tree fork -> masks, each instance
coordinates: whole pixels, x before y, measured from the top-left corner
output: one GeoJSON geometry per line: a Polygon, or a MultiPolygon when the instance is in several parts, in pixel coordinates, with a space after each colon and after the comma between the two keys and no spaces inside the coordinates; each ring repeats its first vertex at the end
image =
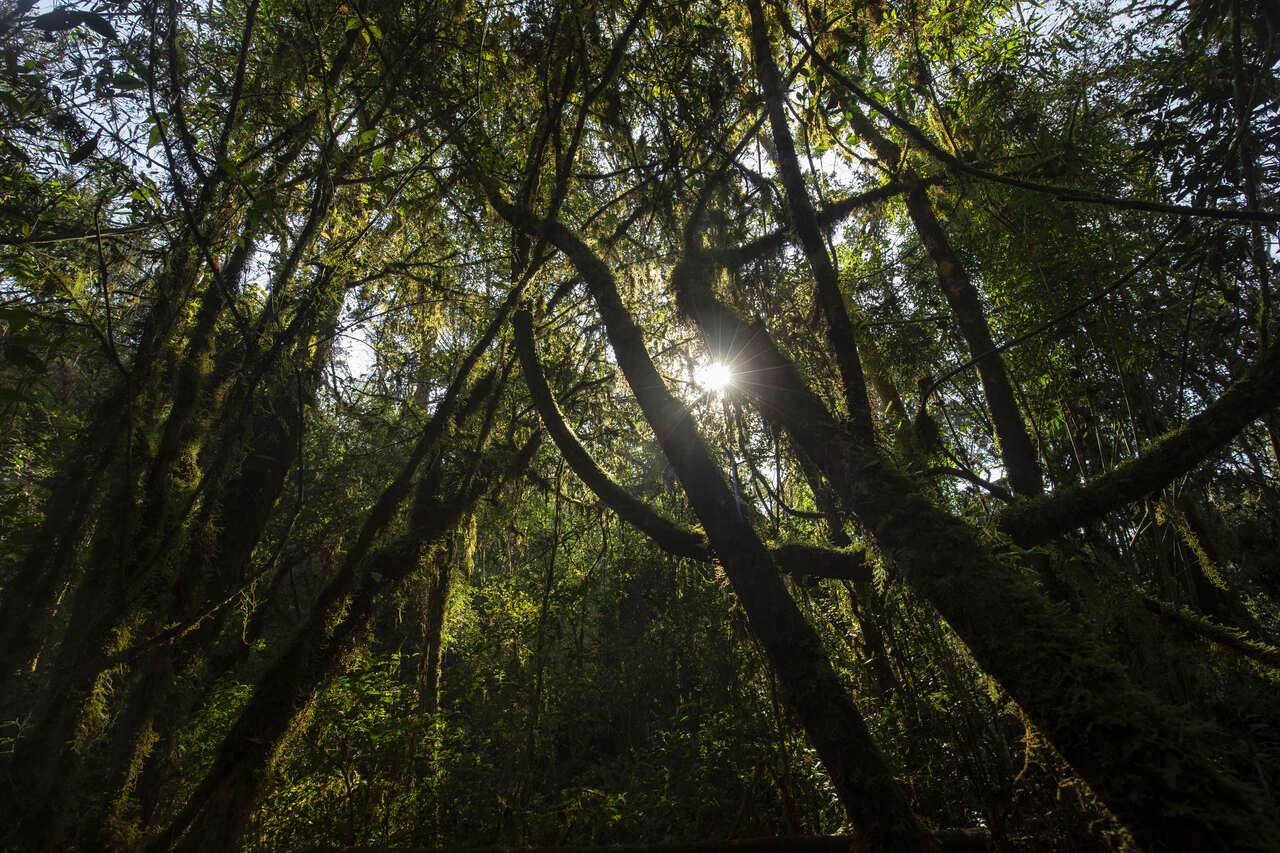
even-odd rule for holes
{"type": "Polygon", "coordinates": [[[621,301],[612,272],[578,236],[557,222],[545,222],[510,204],[486,186],[491,203],[511,224],[547,238],[566,255],[583,277],[601,315],[615,356],[721,561],[737,595],[782,684],[788,705],[803,723],[836,788],[840,800],[870,849],[934,851],[938,846],[913,813],[905,795],[835,673],[813,629],[804,620],[781,581],[773,561],[752,528],[739,518],[734,498],[697,431],[688,409],[671,394],[650,359],[640,330],[621,301]]]}
{"type": "Polygon", "coordinates": [[[767,417],[781,423],[823,471],[845,507],[856,517],[887,563],[937,608],[987,672],[997,678],[1051,742],[1143,845],[1153,852],[1185,849],[1261,851],[1280,848],[1280,828],[1272,809],[1255,790],[1221,773],[1209,760],[1184,747],[1184,733],[1200,724],[1135,687],[1084,624],[1051,605],[1020,569],[986,551],[969,525],[937,508],[874,450],[857,441],[833,418],[761,326],[749,324],[711,293],[703,260],[688,253],[673,275],[676,291],[706,337],[710,328],[735,334],[755,368],[746,390],[767,417]]]}
{"type": "MultiPolygon", "coordinates": [[[[701,531],[685,527],[661,514],[626,490],[598,465],[568,426],[540,367],[534,343],[531,313],[527,307],[517,311],[514,317],[515,343],[527,387],[545,427],[573,472],[619,517],[645,534],[667,553],[706,562],[715,559],[715,552],[701,531]]],[[[871,568],[862,552],[794,543],[766,545],[780,571],[794,575],[866,581],[871,579],[871,568]]]]}

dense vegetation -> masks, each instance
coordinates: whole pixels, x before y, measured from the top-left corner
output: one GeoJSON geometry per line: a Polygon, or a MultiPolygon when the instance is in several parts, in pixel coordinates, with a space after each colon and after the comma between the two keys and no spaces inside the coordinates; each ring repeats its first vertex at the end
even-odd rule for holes
{"type": "Polygon", "coordinates": [[[15,850],[275,850],[311,845],[568,845],[844,835],[855,850],[1280,851],[1280,773],[1280,340],[1275,301],[1280,97],[1276,8],[1263,0],[1012,2],[1005,0],[406,0],[154,0],[58,7],[5,0],[0,16],[0,847],[15,850]],[[733,371],[725,388],[706,380],[713,361],[733,371]]]}

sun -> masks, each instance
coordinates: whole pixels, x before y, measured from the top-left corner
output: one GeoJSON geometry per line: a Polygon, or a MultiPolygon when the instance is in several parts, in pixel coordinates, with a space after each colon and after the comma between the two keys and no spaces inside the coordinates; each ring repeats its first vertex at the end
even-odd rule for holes
{"type": "Polygon", "coordinates": [[[727,390],[733,379],[733,371],[727,363],[716,361],[701,365],[695,371],[695,380],[706,391],[712,393],[723,393],[727,390]]]}

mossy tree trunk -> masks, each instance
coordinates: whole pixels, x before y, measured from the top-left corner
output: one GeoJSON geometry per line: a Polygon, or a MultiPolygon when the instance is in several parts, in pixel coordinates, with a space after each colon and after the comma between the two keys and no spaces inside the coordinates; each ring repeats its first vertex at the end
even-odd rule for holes
{"type": "Polygon", "coordinates": [[[855,103],[848,99],[843,105],[857,133],[867,140],[882,167],[915,186],[904,196],[907,213],[934,266],[939,286],[945,297],[976,366],[990,414],[1001,456],[1014,491],[1021,495],[1037,495],[1043,492],[1043,479],[1037,454],[1018,404],[1008,369],[998,351],[979,295],[939,220],[920,177],[909,165],[903,167],[903,150],[878,128],[855,103]]]}
{"type": "Polygon", "coordinates": [[[542,221],[503,199],[489,188],[490,202],[515,226],[537,236],[543,236],[565,253],[585,280],[605,325],[610,344],[643,412],[680,481],[735,592],[780,681],[787,706],[799,717],[830,775],[840,800],[870,850],[936,850],[936,842],[914,815],[903,791],[836,675],[816,634],[801,616],[780,578],[776,565],[750,525],[738,514],[736,501],[719,468],[704,445],[685,406],[672,396],[650,359],[641,332],[622,303],[612,272],[579,237],[558,223],[542,221]]]}
{"type": "Polygon", "coordinates": [[[1050,604],[1014,559],[994,555],[969,525],[947,514],[922,495],[914,483],[836,422],[760,325],[751,325],[715,297],[708,285],[709,266],[690,256],[674,275],[678,295],[704,334],[735,334],[748,345],[742,356],[755,368],[742,389],[767,417],[782,424],[814,461],[889,568],[933,604],[967,645],[983,669],[998,679],[1050,741],[1148,850],[1179,850],[1190,844],[1205,850],[1268,850],[1280,844],[1280,829],[1261,795],[1218,769],[1179,734],[1198,723],[1137,688],[1084,624],[1050,604]]]}

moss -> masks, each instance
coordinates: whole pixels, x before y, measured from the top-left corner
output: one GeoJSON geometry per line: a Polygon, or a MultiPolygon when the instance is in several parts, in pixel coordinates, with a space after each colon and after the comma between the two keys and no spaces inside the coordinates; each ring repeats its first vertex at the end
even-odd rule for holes
{"type": "MultiPolygon", "coordinates": [[[[935,509],[887,465],[860,465],[861,487],[851,497],[886,559],[910,585],[926,595],[968,645],[978,663],[999,680],[1044,733],[1142,840],[1153,847],[1180,839],[1205,845],[1203,849],[1266,849],[1280,842],[1274,825],[1259,820],[1266,812],[1257,794],[1222,774],[1210,761],[1191,749],[1206,732],[1199,724],[1134,686],[1125,671],[1078,616],[1047,602],[1021,557],[1011,552],[1001,560],[980,545],[975,530],[935,509]]],[[[1050,550],[1046,559],[1068,564],[1085,558],[1050,550]]]]}
{"type": "Polygon", "coordinates": [[[139,824],[138,803],[134,793],[146,761],[161,738],[149,722],[139,735],[134,746],[123,782],[108,810],[104,828],[104,836],[107,843],[112,849],[127,850],[135,848],[143,835],[139,824]]]}
{"type": "Polygon", "coordinates": [[[92,688],[82,707],[76,726],[73,741],[73,747],[76,752],[83,754],[89,751],[105,734],[113,721],[118,705],[116,696],[119,685],[128,672],[127,665],[121,664],[100,672],[95,680],[92,688]]]}
{"type": "Polygon", "coordinates": [[[1028,546],[1042,543],[1101,518],[1108,513],[1161,488],[1199,464],[1220,447],[1237,436],[1244,427],[1275,407],[1280,391],[1280,342],[1272,344],[1220,397],[1181,427],[1158,438],[1137,456],[1087,485],[1063,490],[1016,504],[1002,514],[998,524],[1017,541],[1028,546]]]}
{"type": "Polygon", "coordinates": [[[1194,554],[1205,576],[1212,585],[1223,591],[1228,589],[1220,569],[1205,549],[1192,528],[1186,515],[1182,512],[1167,499],[1163,499],[1157,503],[1156,511],[1157,522],[1171,527],[1194,554]]]}

